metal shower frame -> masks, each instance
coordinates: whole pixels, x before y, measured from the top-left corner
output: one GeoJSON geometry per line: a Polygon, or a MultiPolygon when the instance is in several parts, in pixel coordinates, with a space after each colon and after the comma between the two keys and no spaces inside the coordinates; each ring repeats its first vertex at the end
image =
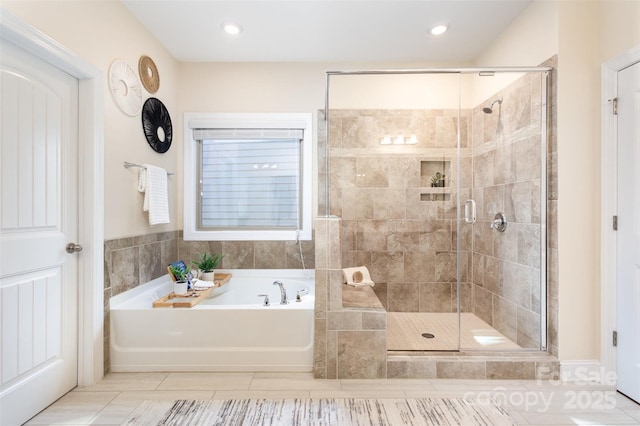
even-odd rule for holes
{"type": "MultiPolygon", "coordinates": [[[[540,167],[541,173],[540,196],[540,295],[540,348],[535,351],[547,351],[547,326],[548,322],[547,295],[547,186],[548,182],[547,169],[548,120],[549,116],[548,105],[549,88],[551,67],[500,67],[480,68],[442,68],[408,69],[359,70],[337,71],[326,71],[324,118],[326,140],[325,149],[325,211],[326,217],[330,217],[329,164],[329,100],[330,78],[334,76],[377,75],[385,75],[468,74],[477,74],[481,76],[493,76],[498,73],[544,73],[545,82],[542,86],[541,101],[541,162],[540,167]]],[[[460,291],[457,291],[458,333],[458,350],[462,350],[460,339],[460,291]]],[[[460,150],[460,107],[458,107],[457,149],[460,150]]],[[[457,267],[457,284],[458,290],[461,281],[460,268],[457,267]]],[[[456,220],[459,228],[461,212],[458,204],[456,220]]],[[[458,171],[460,171],[460,155],[457,155],[458,171]]],[[[457,249],[457,261],[460,265],[460,251],[457,249]]],[[[460,183],[458,178],[457,191],[459,198],[460,190],[460,183]]],[[[460,233],[458,228],[457,238],[460,239],[460,233]]],[[[458,240],[457,247],[461,247],[458,240]]]]}

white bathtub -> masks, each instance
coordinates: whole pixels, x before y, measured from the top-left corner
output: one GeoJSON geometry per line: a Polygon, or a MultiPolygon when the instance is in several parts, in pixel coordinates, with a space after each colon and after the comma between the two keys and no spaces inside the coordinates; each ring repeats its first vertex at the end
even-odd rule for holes
{"type": "Polygon", "coordinates": [[[111,372],[190,371],[313,371],[314,272],[299,270],[224,270],[232,274],[231,280],[224,286],[215,290],[212,297],[191,308],[152,308],[152,302],[172,291],[172,282],[167,275],[111,298],[110,303],[110,350],[111,372]],[[289,304],[280,306],[280,289],[272,284],[277,279],[286,287],[289,304]],[[271,306],[263,306],[263,298],[256,294],[268,294],[271,306]],[[303,289],[309,292],[296,303],[296,292],[303,289]]]}

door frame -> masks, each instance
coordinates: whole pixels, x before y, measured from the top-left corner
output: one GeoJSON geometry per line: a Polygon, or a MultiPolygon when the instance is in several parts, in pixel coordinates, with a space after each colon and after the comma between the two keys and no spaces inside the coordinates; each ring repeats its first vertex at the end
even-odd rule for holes
{"type": "Polygon", "coordinates": [[[617,73],[623,69],[640,61],[640,46],[626,52],[602,64],[601,69],[602,74],[601,85],[601,197],[601,321],[601,382],[612,385],[611,380],[617,370],[616,350],[612,343],[612,334],[616,327],[616,262],[617,258],[616,235],[612,228],[612,217],[617,214],[617,126],[612,110],[611,100],[617,96],[617,73]]]}
{"type": "Polygon", "coordinates": [[[104,194],[103,148],[104,144],[103,73],[92,65],[74,54],[45,34],[26,23],[5,9],[0,14],[0,38],[15,45],[33,55],[78,79],[79,83],[78,175],[79,179],[78,197],[79,219],[78,242],[84,247],[78,259],[78,387],[89,386],[98,382],[104,375],[103,358],[103,288],[104,272],[103,261],[104,223],[103,216],[104,194]]]}

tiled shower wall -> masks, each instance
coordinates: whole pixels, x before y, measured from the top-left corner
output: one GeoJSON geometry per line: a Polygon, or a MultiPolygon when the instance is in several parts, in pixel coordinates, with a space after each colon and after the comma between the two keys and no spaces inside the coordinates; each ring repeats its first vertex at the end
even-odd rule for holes
{"type": "Polygon", "coordinates": [[[303,255],[301,259],[298,243],[294,241],[183,241],[181,231],[173,231],[105,241],[104,248],[105,269],[104,274],[104,370],[108,371],[110,366],[109,351],[110,323],[109,298],[159,277],[167,273],[166,266],[170,263],[182,259],[189,265],[204,252],[224,254],[220,269],[299,269],[304,268],[315,269],[315,244],[313,240],[300,242],[303,255]]]}
{"type": "MultiPolygon", "coordinates": [[[[457,130],[458,110],[331,110],[329,114],[329,157],[330,214],[342,218],[342,265],[347,266],[367,266],[376,285],[374,289],[387,311],[430,312],[457,312],[457,227],[456,222],[457,174],[457,130]],[[416,134],[418,141],[417,145],[382,145],[378,142],[384,135],[416,134]],[[444,187],[431,188],[431,179],[437,170],[446,175],[444,187]]],[[[461,111],[461,199],[470,198],[471,166],[470,148],[471,111],[461,111]]],[[[472,301],[470,269],[471,227],[462,227],[461,243],[463,250],[461,256],[461,307],[463,311],[472,311],[472,301]]]]}

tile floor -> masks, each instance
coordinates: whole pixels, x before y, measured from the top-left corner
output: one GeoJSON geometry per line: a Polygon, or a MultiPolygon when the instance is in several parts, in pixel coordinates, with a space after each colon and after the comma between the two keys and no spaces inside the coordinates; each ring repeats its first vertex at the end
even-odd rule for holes
{"type": "Polygon", "coordinates": [[[407,398],[434,397],[467,397],[479,399],[493,398],[502,402],[518,425],[640,425],[640,406],[607,386],[591,383],[579,383],[561,384],[555,381],[497,380],[451,380],[439,379],[421,380],[417,379],[387,380],[315,380],[310,373],[111,373],[94,386],[72,390],[26,424],[69,425],[117,425],[124,421],[142,400],[277,398],[407,398]]]}

